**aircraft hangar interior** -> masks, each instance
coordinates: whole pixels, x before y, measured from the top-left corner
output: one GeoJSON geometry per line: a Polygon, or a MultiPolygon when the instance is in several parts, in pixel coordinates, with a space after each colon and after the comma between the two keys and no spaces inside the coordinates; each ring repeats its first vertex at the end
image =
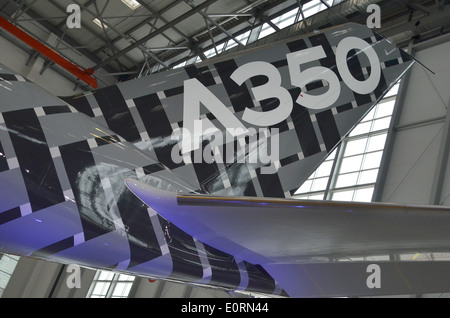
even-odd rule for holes
{"type": "Polygon", "coordinates": [[[362,297],[450,298],[450,165],[450,0],[0,0],[0,298],[215,298],[362,297]],[[272,140],[278,140],[281,156],[271,163],[278,172],[263,174],[264,167],[233,169],[219,162],[207,165],[182,156],[177,164],[165,161],[172,153],[161,145],[177,127],[190,127],[188,120],[216,125],[233,122],[280,129],[279,140],[271,130],[272,140]],[[183,193],[154,192],[141,183],[128,180],[161,177],[159,182],[189,180],[202,191],[183,193]],[[311,208],[321,217],[324,206],[324,219],[296,217],[311,208]],[[181,215],[165,213],[176,196],[181,215]],[[247,178],[252,186],[241,191],[239,180],[247,178]],[[252,217],[256,204],[263,218],[256,220],[252,217]],[[244,105],[247,95],[259,111],[244,105]],[[209,229],[216,228],[218,237],[212,238],[209,229]],[[350,65],[355,56],[359,73],[350,65]],[[298,222],[297,232],[286,225],[298,222]],[[137,221],[136,214],[146,214],[146,219],[137,221]],[[213,175],[222,177],[219,189],[213,175]],[[301,252],[293,262],[294,252],[298,247],[301,252]],[[106,256],[105,248],[118,252],[106,256]],[[209,224],[198,221],[205,215],[209,224]],[[88,216],[87,206],[96,212],[88,216]],[[155,162],[144,162],[147,155],[155,162]],[[129,191],[126,197],[118,191],[129,191]]]}

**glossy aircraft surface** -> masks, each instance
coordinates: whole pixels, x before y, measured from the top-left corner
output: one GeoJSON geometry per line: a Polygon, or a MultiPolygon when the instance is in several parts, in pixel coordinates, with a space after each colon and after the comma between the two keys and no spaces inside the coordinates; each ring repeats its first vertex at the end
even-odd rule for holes
{"type": "Polygon", "coordinates": [[[2,66],[0,72],[0,252],[32,257],[149,277],[273,295],[298,297],[317,295],[299,287],[304,276],[298,270],[320,258],[368,255],[381,252],[439,248],[448,250],[450,243],[449,212],[443,208],[363,204],[295,201],[289,198],[359,121],[401,77],[415,61],[384,38],[364,26],[348,24],[283,42],[122,83],[87,94],[61,98],[53,96],[2,66]]]}

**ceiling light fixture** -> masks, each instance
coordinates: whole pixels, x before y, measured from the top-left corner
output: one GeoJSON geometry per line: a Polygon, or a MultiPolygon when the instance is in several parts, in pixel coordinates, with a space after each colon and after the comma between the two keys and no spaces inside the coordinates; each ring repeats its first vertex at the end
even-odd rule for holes
{"type": "Polygon", "coordinates": [[[249,13],[208,13],[210,14],[206,14],[210,17],[220,18],[221,17],[252,17],[253,15],[249,13]]]}
{"type": "Polygon", "coordinates": [[[135,0],[121,0],[123,3],[127,5],[130,9],[134,10],[141,6],[139,2],[135,0]]]}
{"type": "Polygon", "coordinates": [[[100,27],[105,29],[109,28],[108,27],[105,23],[101,22],[98,18],[96,18],[92,21],[100,27]]]}

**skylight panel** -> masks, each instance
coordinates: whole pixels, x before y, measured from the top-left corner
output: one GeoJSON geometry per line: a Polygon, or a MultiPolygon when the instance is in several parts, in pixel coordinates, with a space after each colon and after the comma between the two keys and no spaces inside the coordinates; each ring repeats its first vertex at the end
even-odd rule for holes
{"type": "Polygon", "coordinates": [[[132,10],[134,10],[141,6],[136,0],[120,0],[125,4],[132,10]]]}
{"type": "Polygon", "coordinates": [[[260,39],[273,33],[277,31],[271,27],[268,23],[266,23],[264,24],[263,25],[259,35],[258,39],[260,39]]]}
{"type": "Polygon", "coordinates": [[[294,9],[278,17],[271,20],[271,22],[278,26],[279,29],[282,29],[288,26],[293,24],[295,21],[296,16],[299,9],[297,8],[294,9]]]}
{"type": "Polygon", "coordinates": [[[108,27],[105,23],[101,22],[98,18],[96,18],[92,21],[101,28],[107,29],[108,27]]]}

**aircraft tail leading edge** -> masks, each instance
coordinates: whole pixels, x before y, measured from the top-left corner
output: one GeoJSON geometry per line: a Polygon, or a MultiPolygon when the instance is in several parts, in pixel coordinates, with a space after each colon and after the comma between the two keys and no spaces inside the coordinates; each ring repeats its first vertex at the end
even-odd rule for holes
{"type": "Polygon", "coordinates": [[[192,181],[199,191],[210,194],[279,197],[290,197],[346,135],[398,80],[414,62],[409,56],[369,28],[356,24],[347,24],[319,32],[231,55],[126,82],[88,94],[64,98],[66,102],[108,127],[126,140],[133,143],[183,179],[192,181]]]}
{"type": "MultiPolygon", "coordinates": [[[[333,272],[333,266],[327,264],[331,260],[396,253],[408,253],[440,251],[450,251],[450,208],[438,206],[413,206],[390,204],[343,202],[306,201],[289,199],[234,197],[172,193],[152,187],[135,180],[127,179],[126,183],[133,193],[163,217],[200,241],[254,264],[260,265],[293,297],[367,295],[376,293],[377,291],[370,291],[365,284],[367,276],[366,267],[356,266],[359,271],[344,277],[356,280],[363,286],[362,290],[353,290],[352,282],[344,282],[340,274],[344,274],[345,269],[339,274],[333,272]],[[331,282],[318,288],[311,279],[309,272],[319,281],[321,276],[330,278],[331,282]],[[342,289],[339,293],[331,287],[336,284],[342,289]]],[[[388,290],[384,289],[378,292],[386,294],[388,290]]],[[[422,275],[420,281],[427,280],[422,275]]]]}

